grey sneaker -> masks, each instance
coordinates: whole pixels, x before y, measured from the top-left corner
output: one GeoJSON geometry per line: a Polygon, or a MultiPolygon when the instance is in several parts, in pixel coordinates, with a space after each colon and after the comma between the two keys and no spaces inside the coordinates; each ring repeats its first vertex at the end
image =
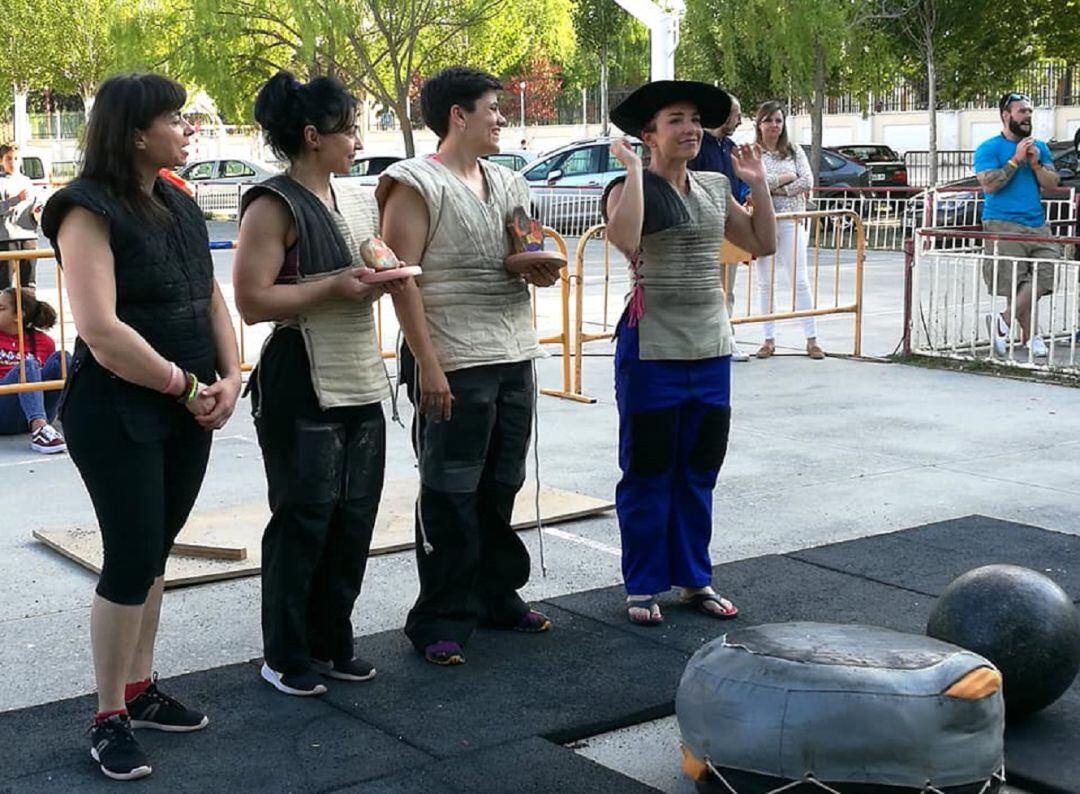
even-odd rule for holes
{"type": "Polygon", "coordinates": [[[1048,350],[1047,346],[1040,336],[1033,335],[1030,341],[1030,348],[1034,357],[1037,358],[1046,358],[1048,355],[1048,350]]]}

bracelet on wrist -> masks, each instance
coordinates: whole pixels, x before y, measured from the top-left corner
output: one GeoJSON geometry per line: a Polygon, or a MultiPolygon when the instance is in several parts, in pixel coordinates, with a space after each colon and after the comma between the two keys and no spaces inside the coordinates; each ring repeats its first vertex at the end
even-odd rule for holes
{"type": "Polygon", "coordinates": [[[186,405],[192,402],[197,396],[199,383],[197,376],[189,372],[185,372],[186,381],[186,385],[183,393],[177,398],[177,402],[186,405]]]}
{"type": "Polygon", "coordinates": [[[1009,158],[1006,163],[1006,166],[1010,166],[1015,169],[1019,167],[1017,163],[1011,158],[1009,158]]]}

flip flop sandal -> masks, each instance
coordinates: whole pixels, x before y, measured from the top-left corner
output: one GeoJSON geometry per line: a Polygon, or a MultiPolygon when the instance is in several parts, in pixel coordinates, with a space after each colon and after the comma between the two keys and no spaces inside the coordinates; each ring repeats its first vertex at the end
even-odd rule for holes
{"type": "Polygon", "coordinates": [[[524,614],[513,628],[514,630],[526,633],[540,633],[549,630],[552,624],[551,620],[545,615],[535,610],[531,609],[524,614]]]}
{"type": "Polygon", "coordinates": [[[453,641],[439,641],[428,645],[424,649],[424,656],[427,661],[437,665],[446,666],[460,665],[465,663],[465,659],[461,645],[453,641]]]}
{"type": "Polygon", "coordinates": [[[714,593],[696,593],[688,598],[680,599],[681,602],[698,612],[714,619],[731,619],[736,617],[740,611],[731,602],[714,593]],[[722,609],[719,613],[706,606],[710,602],[716,603],[722,609]]]}
{"type": "Polygon", "coordinates": [[[657,617],[653,613],[654,608],[658,609],[659,606],[654,597],[646,600],[635,600],[626,602],[627,615],[628,619],[632,624],[647,627],[654,627],[659,625],[663,622],[663,618],[662,614],[657,617]],[[631,610],[636,610],[639,609],[648,611],[649,617],[645,619],[635,618],[631,610]]]}

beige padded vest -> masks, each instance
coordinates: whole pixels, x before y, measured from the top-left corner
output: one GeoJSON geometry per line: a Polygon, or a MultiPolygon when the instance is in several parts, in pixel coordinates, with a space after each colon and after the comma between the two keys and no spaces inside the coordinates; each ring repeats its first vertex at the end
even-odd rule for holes
{"type": "Polygon", "coordinates": [[[512,252],[507,224],[514,207],[529,207],[528,187],[521,176],[508,169],[481,159],[480,163],[489,190],[486,203],[435,158],[414,158],[392,164],[381,176],[377,196],[381,206],[394,180],[415,189],[425,201],[429,216],[428,240],[420,263],[424,273],[417,278],[431,339],[441,365],[446,372],[481,365],[517,362],[543,357],[532,322],[530,295],[525,280],[506,271],[503,260],[512,252]]]}
{"type": "Polygon", "coordinates": [[[643,289],[644,312],[638,321],[641,360],[696,360],[731,355],[730,326],[725,304],[719,254],[724,235],[729,188],[727,178],[720,173],[688,171],[689,195],[678,194],[688,210],[689,222],[642,237],[640,260],[634,280],[643,289]]]}
{"type": "MultiPolygon", "coordinates": [[[[391,395],[378,341],[374,319],[373,300],[356,301],[344,299],[332,299],[319,304],[315,310],[298,318],[311,366],[312,383],[322,409],[378,403],[391,395]]],[[[353,266],[361,266],[360,243],[378,232],[378,208],[371,191],[342,179],[333,181],[333,189],[338,211],[333,217],[353,256],[353,266]]]]}

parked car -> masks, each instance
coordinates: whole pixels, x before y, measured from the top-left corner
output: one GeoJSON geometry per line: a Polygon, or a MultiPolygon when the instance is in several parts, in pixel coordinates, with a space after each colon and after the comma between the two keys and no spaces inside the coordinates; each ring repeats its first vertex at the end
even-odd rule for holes
{"type": "Polygon", "coordinates": [[[358,178],[359,184],[375,186],[377,184],[379,176],[384,170],[394,163],[404,159],[397,155],[384,155],[366,154],[361,152],[356,155],[354,159],[348,175],[349,178],[358,178]]]}
{"type": "Polygon", "coordinates": [[[906,164],[894,150],[884,144],[851,144],[828,148],[832,151],[840,154],[866,166],[870,175],[870,183],[872,187],[908,187],[908,177],[906,164]]]}
{"type": "MultiPolygon", "coordinates": [[[[557,149],[533,161],[520,172],[529,185],[533,215],[544,223],[568,234],[578,234],[601,221],[599,199],[608,183],[625,172],[624,167],[609,152],[613,137],[597,137],[578,141],[557,149]]],[[[635,151],[642,154],[643,146],[639,140],[631,139],[635,151]]]]}
{"type": "Polygon", "coordinates": [[[485,159],[508,168],[515,171],[519,171],[537,158],[536,154],[527,150],[509,149],[505,149],[496,154],[486,155],[485,159]]]}
{"type": "Polygon", "coordinates": [[[189,183],[243,184],[259,182],[278,174],[281,170],[268,163],[236,158],[217,159],[194,161],[181,168],[176,174],[189,183]]]}
{"type": "MultiPolygon", "coordinates": [[[[905,211],[905,228],[913,229],[929,225],[937,227],[979,226],[982,219],[982,195],[976,175],[963,178],[938,185],[939,194],[935,203],[933,223],[925,223],[925,205],[928,195],[926,190],[909,198],[905,211]]],[[[1054,168],[1061,179],[1060,188],[1080,190],[1080,168],[1078,164],[1078,153],[1071,146],[1059,144],[1051,148],[1054,168]]],[[[1044,190],[1040,193],[1044,201],[1062,196],[1044,190]]]]}
{"type": "MultiPolygon", "coordinates": [[[[861,163],[840,153],[823,148],[821,152],[821,159],[819,164],[817,185],[819,195],[830,195],[835,194],[844,195],[843,188],[863,188],[870,187],[870,176],[867,167],[861,163]]],[[[803,148],[809,158],[811,154],[811,145],[803,144],[803,148]]]]}

